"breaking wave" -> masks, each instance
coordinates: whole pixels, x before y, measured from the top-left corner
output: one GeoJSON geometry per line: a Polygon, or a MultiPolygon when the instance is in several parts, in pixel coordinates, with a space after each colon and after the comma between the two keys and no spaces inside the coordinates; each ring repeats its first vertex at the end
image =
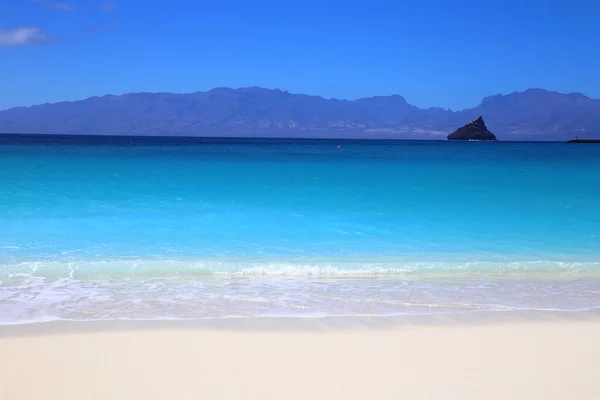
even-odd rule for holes
{"type": "Polygon", "coordinates": [[[545,260],[531,261],[482,261],[478,262],[444,261],[401,261],[364,262],[358,261],[294,262],[244,261],[181,260],[154,259],[130,259],[128,260],[65,260],[30,261],[7,263],[0,263],[0,280],[16,276],[87,278],[102,277],[125,277],[129,276],[152,277],[197,276],[240,277],[262,276],[331,277],[354,277],[417,276],[437,276],[463,274],[492,274],[496,275],[515,273],[542,275],[560,273],[571,274],[600,273],[600,261],[574,262],[545,260]]]}

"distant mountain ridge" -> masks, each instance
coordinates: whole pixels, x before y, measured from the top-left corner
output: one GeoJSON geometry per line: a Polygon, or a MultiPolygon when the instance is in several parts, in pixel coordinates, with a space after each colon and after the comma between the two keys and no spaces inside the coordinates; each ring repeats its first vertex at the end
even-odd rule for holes
{"type": "Polygon", "coordinates": [[[44,133],[190,136],[329,138],[445,139],[450,132],[481,115],[499,140],[568,140],[576,136],[583,139],[600,137],[600,100],[587,97],[581,94],[565,94],[539,89],[529,89],[523,92],[485,97],[479,105],[471,109],[452,111],[439,108],[421,109],[408,103],[401,95],[379,96],[354,100],[327,99],[317,96],[294,94],[276,89],[249,87],[237,89],[216,88],[209,91],[185,94],[167,93],[135,93],[94,97],[83,100],[14,108],[0,112],[0,133],[44,133]]]}

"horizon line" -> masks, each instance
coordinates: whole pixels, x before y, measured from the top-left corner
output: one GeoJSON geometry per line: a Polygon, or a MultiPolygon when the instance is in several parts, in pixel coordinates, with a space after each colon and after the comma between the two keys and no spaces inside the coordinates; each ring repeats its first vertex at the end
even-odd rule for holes
{"type": "MultiPolygon", "coordinates": [[[[430,139],[385,138],[360,138],[342,137],[338,138],[330,137],[291,137],[237,136],[191,136],[169,135],[140,135],[118,134],[96,134],[74,133],[10,133],[0,132],[0,138],[13,137],[21,137],[25,136],[43,138],[40,142],[53,137],[72,138],[99,138],[107,140],[112,139],[117,139],[123,141],[130,139],[145,141],[152,141],[152,139],[178,141],[192,141],[200,141],[204,140],[211,141],[251,141],[255,140],[272,141],[333,141],[356,142],[362,141],[379,142],[455,142],[462,143],[466,142],[521,143],[567,143],[575,138],[566,141],[560,140],[495,140],[491,141],[467,140],[430,139]]],[[[65,144],[82,144],[80,143],[62,143],[65,144]]],[[[1,143],[0,139],[0,145],[5,145],[8,143],[1,143]]]]}

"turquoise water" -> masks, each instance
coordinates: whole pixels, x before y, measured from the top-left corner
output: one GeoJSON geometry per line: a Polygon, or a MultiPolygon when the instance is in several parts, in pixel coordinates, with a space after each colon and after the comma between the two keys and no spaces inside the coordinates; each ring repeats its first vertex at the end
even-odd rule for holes
{"type": "Polygon", "coordinates": [[[89,139],[89,143],[72,144],[56,143],[0,146],[0,323],[61,319],[96,319],[213,318],[247,316],[383,315],[525,309],[578,310],[600,308],[600,146],[550,143],[497,143],[318,141],[215,141],[182,145],[109,145],[89,139]]]}

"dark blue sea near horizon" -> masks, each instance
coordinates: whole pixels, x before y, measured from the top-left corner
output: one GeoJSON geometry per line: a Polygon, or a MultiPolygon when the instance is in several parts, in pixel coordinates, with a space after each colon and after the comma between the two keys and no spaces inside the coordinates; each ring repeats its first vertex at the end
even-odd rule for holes
{"type": "Polygon", "coordinates": [[[560,143],[219,139],[193,140],[51,137],[0,137],[0,324],[55,320],[178,319],[277,316],[299,317],[428,314],[526,310],[573,311],[600,309],[600,146],[560,143]]]}

